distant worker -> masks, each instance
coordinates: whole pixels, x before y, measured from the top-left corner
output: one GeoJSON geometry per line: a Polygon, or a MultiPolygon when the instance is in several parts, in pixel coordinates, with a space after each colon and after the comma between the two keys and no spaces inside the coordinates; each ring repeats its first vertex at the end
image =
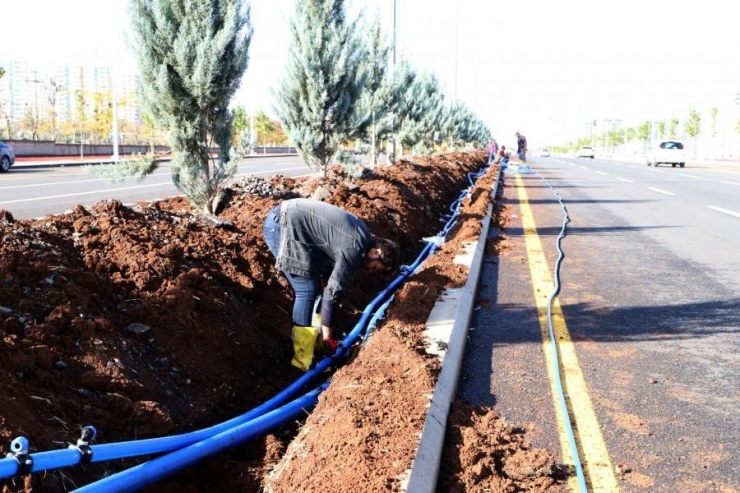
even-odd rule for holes
{"type": "Polygon", "coordinates": [[[509,154],[506,150],[506,146],[502,145],[498,151],[495,158],[494,163],[499,165],[504,168],[507,166],[509,158],[509,154]]]}
{"type": "Polygon", "coordinates": [[[516,132],[517,142],[517,154],[519,159],[522,163],[526,163],[527,142],[526,137],[518,132],[516,132]]]}
{"type": "Polygon", "coordinates": [[[346,292],[352,276],[364,265],[368,272],[375,273],[389,272],[396,268],[399,248],[393,241],[374,237],[365,223],[354,215],[336,206],[316,200],[299,198],[284,201],[268,213],[264,226],[264,237],[268,247],[276,259],[276,267],[285,275],[295,293],[292,315],[294,326],[292,336],[295,355],[291,364],[305,371],[309,369],[313,359],[315,346],[323,347],[325,354],[333,354],[338,346],[334,324],[339,302],[346,292]],[[320,323],[313,324],[315,306],[320,295],[320,323]],[[322,280],[327,282],[322,296],[320,291],[322,280]],[[317,339],[321,329],[321,339],[317,339]]]}
{"type": "Polygon", "coordinates": [[[491,158],[495,158],[498,149],[497,148],[497,143],[495,139],[491,139],[488,146],[489,154],[491,158]]]}

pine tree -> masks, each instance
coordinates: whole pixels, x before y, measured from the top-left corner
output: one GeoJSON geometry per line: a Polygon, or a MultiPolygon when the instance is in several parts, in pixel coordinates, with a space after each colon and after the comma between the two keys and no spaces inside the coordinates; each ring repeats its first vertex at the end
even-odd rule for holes
{"type": "Polygon", "coordinates": [[[296,14],[291,23],[293,41],[288,57],[286,76],[277,92],[277,113],[305,163],[316,173],[326,170],[341,143],[358,133],[370,120],[368,115],[358,114],[357,105],[366,77],[360,69],[363,53],[362,47],[355,33],[355,23],[347,22],[344,0],[297,0],[296,14]]]}
{"type": "MultiPolygon", "coordinates": [[[[243,0],[132,0],[132,29],[138,63],[142,78],[144,106],[159,123],[169,129],[172,152],[172,177],[175,184],[193,203],[207,213],[213,213],[224,182],[234,175],[237,163],[231,159],[232,133],[232,115],[228,108],[229,101],[237,90],[248,63],[248,51],[253,32],[250,21],[250,10],[243,0]],[[215,146],[219,147],[219,158],[211,158],[210,149],[215,146]]],[[[157,166],[149,166],[147,173],[153,171],[157,166]]]]}
{"type": "Polygon", "coordinates": [[[481,146],[490,140],[490,132],[484,123],[462,102],[456,100],[445,113],[443,127],[444,138],[451,149],[461,148],[469,145],[476,146],[481,146]]]}
{"type": "Polygon", "coordinates": [[[403,96],[402,108],[400,112],[400,126],[398,134],[398,139],[404,148],[416,148],[417,152],[429,153],[434,149],[435,136],[439,131],[443,121],[444,113],[444,96],[441,90],[438,80],[435,75],[427,73],[417,77],[408,88],[403,96]]]}
{"type": "Polygon", "coordinates": [[[394,95],[393,85],[387,70],[389,47],[382,39],[380,22],[377,18],[370,28],[369,38],[363,62],[363,69],[367,78],[364,90],[361,99],[361,107],[371,117],[370,125],[368,129],[371,143],[370,165],[375,166],[377,158],[377,144],[390,129],[383,126],[383,118],[392,110],[394,95]]]}

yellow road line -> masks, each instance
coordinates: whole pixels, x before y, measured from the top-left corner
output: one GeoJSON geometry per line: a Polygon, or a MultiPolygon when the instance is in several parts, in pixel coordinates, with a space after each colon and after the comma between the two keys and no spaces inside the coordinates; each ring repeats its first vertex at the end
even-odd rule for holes
{"type": "MultiPolygon", "coordinates": [[[[552,314],[552,328],[557,341],[560,364],[560,375],[579,454],[590,492],[619,492],[619,487],[607,448],[588,391],[558,298],[553,299],[552,314]]],[[[548,299],[555,287],[549,266],[538,233],[522,177],[517,174],[516,179],[524,234],[535,298],[539,316],[543,341],[543,346],[557,417],[563,460],[572,465],[574,460],[569,448],[565,424],[568,417],[563,415],[557,396],[551,343],[549,338],[547,317],[548,299]]],[[[578,490],[577,483],[573,477],[570,482],[570,490],[578,490]]]]}

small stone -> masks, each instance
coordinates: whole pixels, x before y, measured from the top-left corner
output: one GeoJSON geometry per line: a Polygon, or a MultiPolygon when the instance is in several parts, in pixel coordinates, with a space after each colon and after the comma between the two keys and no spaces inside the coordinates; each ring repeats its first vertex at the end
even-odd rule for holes
{"type": "Polygon", "coordinates": [[[133,333],[138,335],[143,334],[150,331],[152,327],[139,323],[130,323],[125,329],[126,332],[133,333]]]}
{"type": "Polygon", "coordinates": [[[77,391],[80,396],[88,398],[94,397],[94,394],[90,391],[83,388],[79,388],[78,391],[77,391]]]}
{"type": "Polygon", "coordinates": [[[63,361],[60,360],[55,362],[55,368],[59,370],[63,370],[67,368],[69,366],[63,361]]]}

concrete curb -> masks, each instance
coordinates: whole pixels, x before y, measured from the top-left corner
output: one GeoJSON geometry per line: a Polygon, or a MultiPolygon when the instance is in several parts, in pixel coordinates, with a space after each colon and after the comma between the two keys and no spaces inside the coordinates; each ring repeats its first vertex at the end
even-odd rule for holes
{"type": "MultiPolygon", "coordinates": [[[[469,265],[468,278],[463,288],[447,289],[433,308],[428,319],[425,332],[433,351],[435,341],[438,350],[434,351],[443,359],[442,367],[423,428],[421,437],[406,486],[401,490],[416,493],[435,493],[443,449],[446,427],[450,406],[454,399],[465,350],[466,341],[480,275],[493,206],[489,203],[482,224],[480,235],[477,241],[466,245],[465,254],[456,258],[456,262],[469,265]]],[[[500,167],[492,193],[496,198],[502,174],[500,167]]]]}

